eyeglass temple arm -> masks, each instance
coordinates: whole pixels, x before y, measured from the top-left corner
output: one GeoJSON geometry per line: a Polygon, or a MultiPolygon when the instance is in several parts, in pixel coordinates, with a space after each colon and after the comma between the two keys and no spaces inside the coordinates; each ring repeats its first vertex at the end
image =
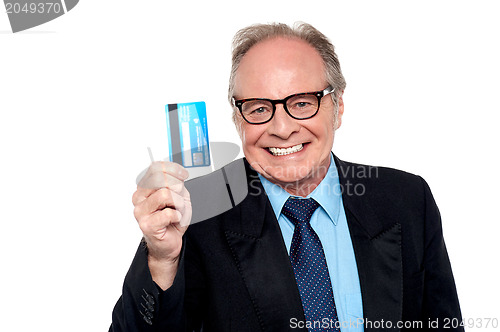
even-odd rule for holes
{"type": "Polygon", "coordinates": [[[335,90],[336,89],[330,86],[329,86],[323,90],[323,96],[325,96],[334,92],[335,90]]]}
{"type": "Polygon", "coordinates": [[[234,107],[236,107],[236,101],[234,97],[231,97],[231,105],[234,107]]]}

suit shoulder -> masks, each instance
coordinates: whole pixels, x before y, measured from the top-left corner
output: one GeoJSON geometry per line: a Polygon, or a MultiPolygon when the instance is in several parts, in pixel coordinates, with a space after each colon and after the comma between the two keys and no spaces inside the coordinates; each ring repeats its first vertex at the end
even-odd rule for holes
{"type": "Polygon", "coordinates": [[[340,178],[358,180],[362,182],[376,182],[379,184],[389,183],[393,186],[404,185],[404,186],[411,185],[415,185],[421,188],[423,179],[419,176],[402,170],[383,166],[378,166],[342,161],[339,160],[337,166],[340,178]]]}
{"type": "Polygon", "coordinates": [[[362,189],[367,198],[371,198],[381,203],[385,200],[395,203],[411,202],[420,205],[423,201],[425,195],[425,191],[428,187],[424,179],[418,175],[393,168],[380,166],[375,166],[349,162],[346,162],[338,160],[337,165],[339,176],[344,187],[354,186],[358,185],[358,192],[362,189]]]}

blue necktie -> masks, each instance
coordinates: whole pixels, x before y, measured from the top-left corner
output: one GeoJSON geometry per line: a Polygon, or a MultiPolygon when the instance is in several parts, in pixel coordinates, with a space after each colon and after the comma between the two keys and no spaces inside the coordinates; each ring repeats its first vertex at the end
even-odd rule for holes
{"type": "Polygon", "coordinates": [[[319,205],[314,199],[301,199],[290,197],[286,202],[282,210],[282,214],[288,218],[295,226],[290,252],[290,258],[299,290],[306,320],[314,327],[309,329],[309,331],[341,331],[334,326],[338,321],[333,295],[332,287],[324,253],[319,237],[312,228],[309,221],[312,215],[319,205]]]}

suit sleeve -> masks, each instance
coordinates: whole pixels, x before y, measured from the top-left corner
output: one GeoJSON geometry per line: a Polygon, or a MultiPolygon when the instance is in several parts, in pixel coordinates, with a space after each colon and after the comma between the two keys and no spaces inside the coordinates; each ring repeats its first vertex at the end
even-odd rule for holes
{"type": "Polygon", "coordinates": [[[184,331],[185,322],[184,305],[184,246],[181,252],[181,257],[177,274],[173,284],[170,288],[164,291],[156,285],[151,276],[148,265],[148,259],[147,246],[143,240],[139,247],[129,270],[125,278],[121,296],[114,308],[112,316],[112,323],[108,332],[145,332],[168,331],[184,331]]]}
{"type": "Polygon", "coordinates": [[[423,311],[426,318],[432,322],[437,322],[438,326],[433,326],[433,330],[460,331],[464,331],[463,327],[457,326],[462,320],[456,288],[449,259],[444,241],[440,214],[429,187],[427,183],[422,179],[425,197],[425,231],[424,235],[425,241],[424,267],[425,271],[424,278],[424,292],[423,311]],[[444,328],[446,323],[448,328],[444,328]]]}

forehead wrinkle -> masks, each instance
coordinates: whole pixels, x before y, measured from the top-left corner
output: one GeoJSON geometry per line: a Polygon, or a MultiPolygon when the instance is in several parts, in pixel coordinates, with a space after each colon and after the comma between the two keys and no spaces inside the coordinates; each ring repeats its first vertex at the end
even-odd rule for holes
{"type": "Polygon", "coordinates": [[[253,46],[242,59],[235,78],[235,95],[239,98],[258,98],[281,99],[294,93],[307,92],[323,89],[326,81],[324,63],[317,50],[302,40],[279,38],[263,41],[253,46]]]}

